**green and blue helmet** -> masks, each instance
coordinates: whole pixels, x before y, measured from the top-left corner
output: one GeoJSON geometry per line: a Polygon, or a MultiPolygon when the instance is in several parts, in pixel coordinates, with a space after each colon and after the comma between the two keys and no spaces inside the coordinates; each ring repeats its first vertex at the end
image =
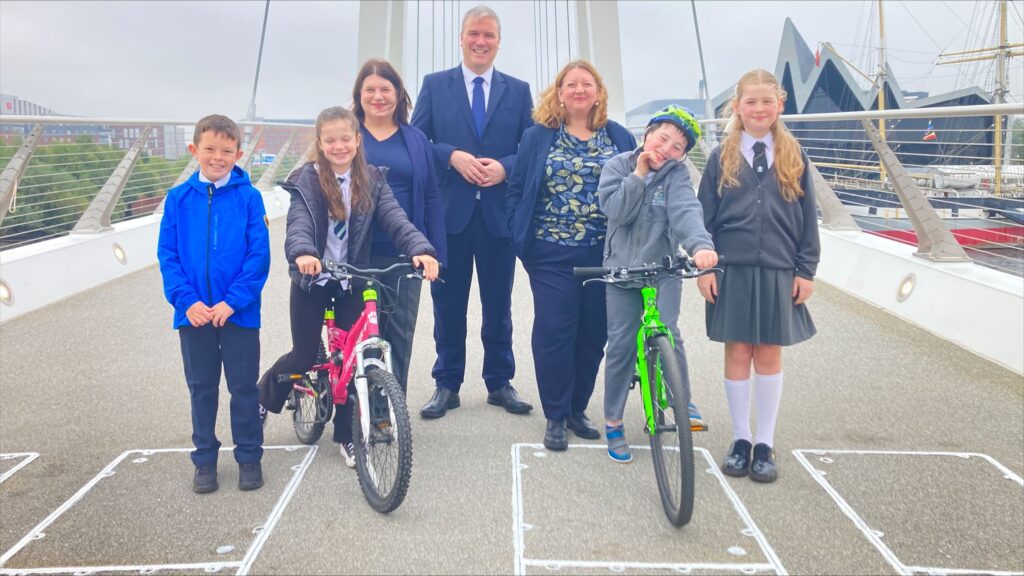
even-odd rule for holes
{"type": "Polygon", "coordinates": [[[702,132],[699,124],[691,111],[684,107],[673,104],[658,111],[652,116],[647,125],[647,130],[660,123],[667,122],[671,123],[683,131],[687,138],[687,143],[686,154],[694,147],[702,132]]]}

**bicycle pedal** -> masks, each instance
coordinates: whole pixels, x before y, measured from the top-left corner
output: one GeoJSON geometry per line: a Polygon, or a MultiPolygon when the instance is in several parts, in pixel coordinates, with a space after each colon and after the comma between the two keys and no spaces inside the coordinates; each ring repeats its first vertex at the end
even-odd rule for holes
{"type": "Polygon", "coordinates": [[[690,428],[692,432],[703,432],[708,431],[709,427],[705,424],[701,425],[697,425],[691,424],[690,428]]]}

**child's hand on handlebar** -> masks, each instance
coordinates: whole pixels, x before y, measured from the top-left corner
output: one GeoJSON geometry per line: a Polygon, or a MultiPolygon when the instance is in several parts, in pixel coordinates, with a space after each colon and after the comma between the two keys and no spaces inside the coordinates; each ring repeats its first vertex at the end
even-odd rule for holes
{"type": "Polygon", "coordinates": [[[699,270],[704,270],[715,266],[718,262],[718,255],[714,250],[705,249],[699,250],[694,254],[693,259],[699,270]]]}
{"type": "Polygon", "coordinates": [[[295,262],[298,268],[299,272],[305,275],[319,275],[321,272],[321,263],[319,259],[314,256],[307,255],[303,255],[296,258],[295,262]]]}
{"type": "Polygon", "coordinates": [[[439,263],[435,258],[427,254],[417,255],[412,257],[412,261],[415,267],[422,269],[424,277],[429,281],[433,281],[437,279],[439,274],[439,263]]]}

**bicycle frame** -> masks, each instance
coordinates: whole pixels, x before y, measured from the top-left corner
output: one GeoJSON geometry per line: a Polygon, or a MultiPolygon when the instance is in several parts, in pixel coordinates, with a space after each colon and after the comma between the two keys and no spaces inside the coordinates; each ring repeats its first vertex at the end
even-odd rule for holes
{"type": "MultiPolygon", "coordinates": [[[[328,351],[327,363],[311,366],[311,371],[328,371],[334,405],[347,403],[348,395],[347,383],[351,381],[354,374],[357,393],[364,398],[367,390],[365,371],[368,366],[375,365],[390,372],[392,366],[391,345],[380,337],[377,305],[378,295],[376,290],[370,286],[363,291],[364,309],[348,331],[336,326],[333,306],[326,309],[324,323],[327,329],[328,351]],[[380,350],[380,358],[366,358],[367,350],[380,350]]],[[[307,387],[295,384],[293,388],[308,395],[316,395],[315,391],[307,387]]]]}
{"type": "Polygon", "coordinates": [[[671,332],[660,320],[660,312],[657,306],[657,288],[653,286],[642,286],[641,293],[644,304],[641,326],[637,334],[637,362],[636,369],[640,382],[642,399],[648,432],[652,436],[657,433],[654,408],[651,404],[649,391],[651,386],[655,386],[657,400],[661,408],[668,408],[668,399],[659,373],[656,369],[653,378],[648,369],[646,342],[656,334],[666,334],[674,346],[674,340],[671,332]]]}

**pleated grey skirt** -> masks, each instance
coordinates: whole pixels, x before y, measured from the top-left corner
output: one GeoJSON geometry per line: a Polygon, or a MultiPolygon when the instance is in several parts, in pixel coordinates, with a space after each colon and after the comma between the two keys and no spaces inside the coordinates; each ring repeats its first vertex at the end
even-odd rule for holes
{"type": "Polygon", "coordinates": [[[734,341],[755,344],[763,344],[787,346],[804,341],[815,335],[816,329],[805,304],[795,305],[792,296],[794,273],[790,270],[772,269],[755,266],[742,266],[734,265],[723,267],[724,273],[717,273],[718,296],[715,304],[706,303],[706,327],[708,336],[712,341],[725,342],[734,341]]]}

